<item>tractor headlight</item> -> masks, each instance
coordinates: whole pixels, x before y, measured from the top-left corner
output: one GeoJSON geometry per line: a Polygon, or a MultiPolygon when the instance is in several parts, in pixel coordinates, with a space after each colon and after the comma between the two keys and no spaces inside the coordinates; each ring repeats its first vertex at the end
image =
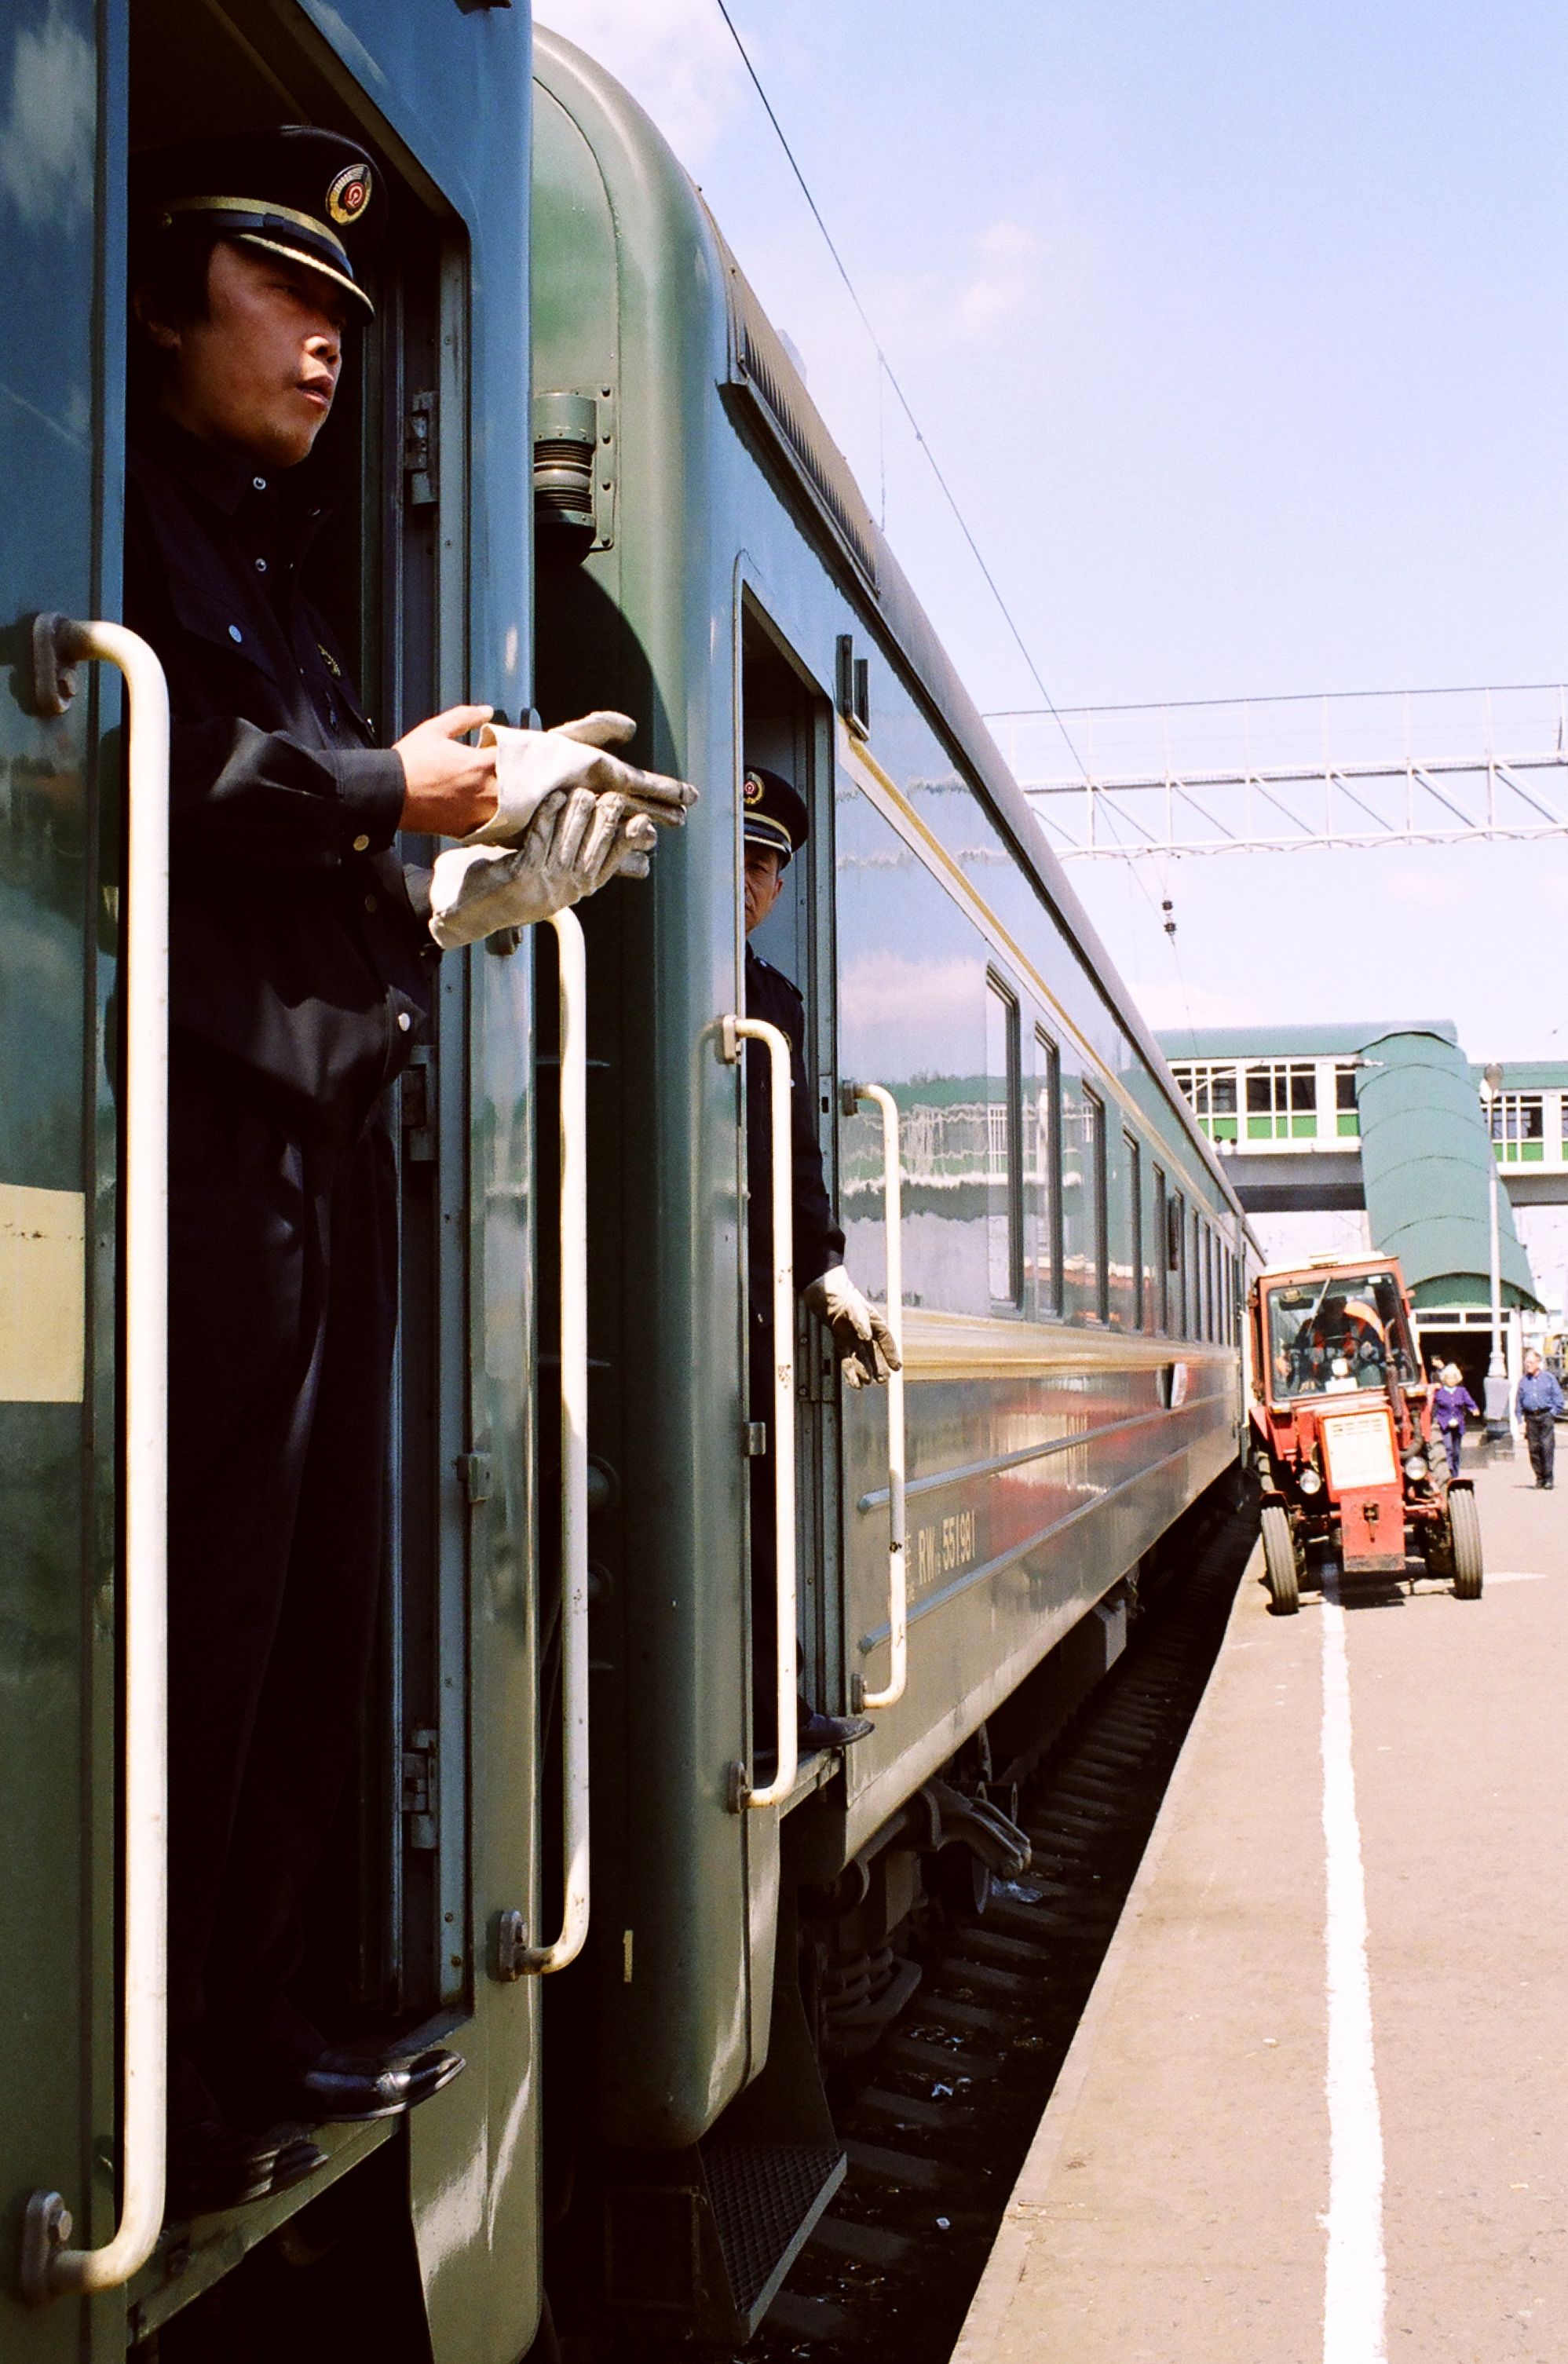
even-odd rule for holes
{"type": "Polygon", "coordinates": [[[1300,1471],[1297,1482],[1301,1492],[1310,1497],[1321,1489],[1322,1480],[1317,1471],[1309,1466],[1300,1471]]]}
{"type": "Polygon", "coordinates": [[[1428,1464],[1426,1458],[1422,1455],[1412,1454],[1403,1464],[1406,1476],[1412,1480],[1420,1480],[1428,1475],[1428,1464]]]}

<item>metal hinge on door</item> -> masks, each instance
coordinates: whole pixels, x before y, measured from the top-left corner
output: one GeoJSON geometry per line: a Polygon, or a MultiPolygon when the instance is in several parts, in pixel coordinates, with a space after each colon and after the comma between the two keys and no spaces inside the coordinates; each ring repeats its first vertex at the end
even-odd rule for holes
{"type": "Polygon", "coordinates": [[[413,1727],[402,1755],[401,1809],[407,1822],[407,1845],[414,1851],[434,1851],[438,1844],[439,1772],[437,1753],[440,1735],[434,1727],[413,1727]]]}

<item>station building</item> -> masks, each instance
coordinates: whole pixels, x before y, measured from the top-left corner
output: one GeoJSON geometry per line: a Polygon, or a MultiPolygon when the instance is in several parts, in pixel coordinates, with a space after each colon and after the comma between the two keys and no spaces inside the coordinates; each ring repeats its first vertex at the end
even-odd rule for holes
{"type": "Polygon", "coordinates": [[[1568,1064],[1503,1064],[1502,1086],[1486,1110],[1481,1065],[1467,1059],[1451,1020],[1171,1031],[1158,1037],[1175,1077],[1220,1156],[1271,1263],[1375,1251],[1401,1256],[1427,1357],[1458,1361],[1478,1399],[1490,1350],[1489,1155],[1501,1176],[1499,1225],[1507,1363],[1516,1376],[1527,1344],[1552,1344],[1562,1335],[1568,1280],[1568,1064]]]}

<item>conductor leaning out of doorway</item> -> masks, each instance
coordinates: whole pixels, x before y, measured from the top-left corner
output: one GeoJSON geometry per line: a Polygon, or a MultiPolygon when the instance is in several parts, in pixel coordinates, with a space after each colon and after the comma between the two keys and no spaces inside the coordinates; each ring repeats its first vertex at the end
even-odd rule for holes
{"type": "MultiPolygon", "coordinates": [[[[856,1388],[885,1382],[890,1370],[901,1367],[899,1352],[885,1317],[856,1287],[843,1263],[845,1235],[833,1218],[806,1071],[804,1008],[799,990],[780,971],[761,959],[747,941],[745,970],[745,1012],[775,1025],[789,1041],[790,1071],[792,1215],[796,1281],[805,1304],[827,1326],[846,1384],[856,1388]]],[[[750,1411],[768,1434],[768,1455],[752,1460],[751,1544],[756,1656],[759,1666],[773,1661],[776,1612],[771,1427],[773,1411],[772,1181],[769,1067],[763,1045],[746,1045],[745,1095],[747,1169],[750,1411]]],[[[743,786],[745,926],[748,940],[778,903],[790,859],[807,842],[808,818],[805,802],[791,784],[772,770],[747,766],[743,786]]],[[[816,1709],[801,1693],[798,1707],[798,1745],[807,1751],[846,1746],[866,1736],[873,1727],[866,1717],[834,1717],[816,1709]]]]}
{"type": "Polygon", "coordinates": [[[678,820],[694,792],[604,753],[633,729],[617,715],[475,746],[490,708],[468,704],[427,719],[379,749],[341,649],[301,586],[312,536],[335,530],[312,500],[305,463],[337,396],[356,327],[374,316],[359,275],[386,209],[371,159],[346,139],[297,127],[143,155],[133,171],[132,365],[125,618],[152,645],[168,675],[173,718],[170,1199],[170,2207],[175,2215],[233,2205],[284,2189],[323,2160],[309,2125],[388,2116],[418,2105],[462,2071],[457,2052],[327,2038],[293,1993],[305,1949],[305,1896],[343,1787],[365,1689],[380,1572],[395,1307],[396,1182],[382,1100],[421,1035],[440,951],[547,917],[622,873],[645,875],[656,820],[678,820]],[[407,871],[394,848],[398,830],[461,840],[427,872],[407,871]]]}

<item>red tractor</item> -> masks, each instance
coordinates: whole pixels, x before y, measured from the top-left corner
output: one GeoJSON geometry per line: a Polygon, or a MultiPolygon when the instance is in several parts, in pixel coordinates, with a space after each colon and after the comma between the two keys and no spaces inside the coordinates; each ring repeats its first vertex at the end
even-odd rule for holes
{"type": "Polygon", "coordinates": [[[1336,1560],[1344,1574],[1403,1575],[1413,1552],[1462,1599],[1480,1598],[1483,1582],[1482,1537],[1471,1482],[1450,1477],[1440,1442],[1431,1432],[1428,1392],[1416,1352],[1408,1299],[1395,1258],[1329,1260],[1262,1273],[1249,1297],[1254,1462],[1262,1484],[1261,1526],[1267,1578],[1276,1613],[1294,1613],[1310,1548],[1336,1560]]]}

